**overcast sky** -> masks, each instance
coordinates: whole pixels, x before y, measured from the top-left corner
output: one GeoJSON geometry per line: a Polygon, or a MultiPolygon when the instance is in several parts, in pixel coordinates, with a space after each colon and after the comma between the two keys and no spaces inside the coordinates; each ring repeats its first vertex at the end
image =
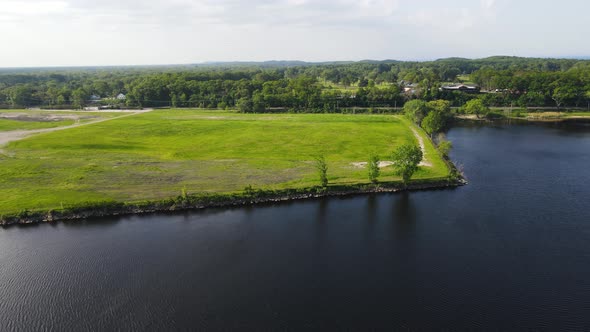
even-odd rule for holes
{"type": "Polygon", "coordinates": [[[380,59],[423,60],[454,56],[474,58],[495,55],[558,57],[590,56],[590,1],[583,0],[315,0],[30,0],[0,0],[0,67],[29,66],[178,64],[208,61],[228,61],[297,60],[314,61],[380,59]]]}

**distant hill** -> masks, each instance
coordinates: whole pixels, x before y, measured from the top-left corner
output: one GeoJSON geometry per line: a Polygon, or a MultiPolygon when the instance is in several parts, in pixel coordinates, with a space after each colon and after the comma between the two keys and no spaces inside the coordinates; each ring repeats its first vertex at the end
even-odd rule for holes
{"type": "Polygon", "coordinates": [[[366,59],[358,61],[337,61],[309,62],[297,60],[242,61],[215,61],[199,63],[183,64],[143,65],[97,66],[77,66],[69,67],[65,66],[53,67],[0,68],[0,74],[13,73],[63,72],[81,72],[128,71],[132,72],[137,71],[179,71],[194,68],[218,68],[222,69],[241,68],[279,68],[321,66],[341,66],[354,64],[375,65],[416,64],[421,63],[427,65],[432,64],[445,65],[460,68],[462,72],[469,72],[484,65],[489,65],[497,68],[522,67],[528,67],[532,64],[566,67],[570,67],[576,62],[590,60],[590,56],[581,56],[557,58],[539,58],[496,55],[484,58],[474,59],[455,57],[441,58],[433,61],[401,60],[388,59],[384,60],[376,60],[366,59]]]}

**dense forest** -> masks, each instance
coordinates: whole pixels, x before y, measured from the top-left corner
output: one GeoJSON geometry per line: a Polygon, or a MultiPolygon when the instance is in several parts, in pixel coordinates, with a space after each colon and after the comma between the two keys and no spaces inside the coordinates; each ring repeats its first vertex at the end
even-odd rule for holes
{"type": "Polygon", "coordinates": [[[426,62],[376,61],[321,63],[289,62],[240,63],[220,63],[174,66],[68,68],[0,69],[0,108],[40,107],[51,108],[81,108],[87,106],[120,107],[168,107],[237,108],[244,112],[286,111],[309,112],[335,112],[354,107],[368,108],[400,107],[410,100],[417,99],[425,101],[446,100],[453,106],[461,106],[472,99],[479,99],[487,106],[544,107],[590,107],[590,60],[506,57],[491,57],[483,59],[450,58],[426,62]],[[477,93],[461,91],[450,91],[440,88],[460,83],[479,87],[477,93]]]}

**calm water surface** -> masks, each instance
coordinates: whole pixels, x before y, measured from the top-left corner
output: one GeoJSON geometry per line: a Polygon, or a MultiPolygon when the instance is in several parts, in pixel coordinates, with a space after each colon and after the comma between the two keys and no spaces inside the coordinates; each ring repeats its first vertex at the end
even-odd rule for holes
{"type": "Polygon", "coordinates": [[[182,214],[113,218],[81,222],[0,229],[0,330],[110,330],[114,329],[161,330],[171,329],[254,330],[348,329],[355,330],[404,328],[421,329],[531,329],[590,330],[590,127],[579,126],[458,126],[447,134],[455,146],[452,157],[463,166],[471,184],[458,189],[310,201],[226,210],[212,210],[182,214]]]}

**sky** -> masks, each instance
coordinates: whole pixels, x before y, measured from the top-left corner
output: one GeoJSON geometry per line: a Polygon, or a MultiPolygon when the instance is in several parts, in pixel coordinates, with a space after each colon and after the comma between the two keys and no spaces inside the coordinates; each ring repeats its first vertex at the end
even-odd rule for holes
{"type": "Polygon", "coordinates": [[[584,0],[343,0],[56,0],[0,0],[0,67],[179,64],[197,63],[211,61],[256,61],[279,60],[329,61],[375,59],[430,60],[446,57],[480,58],[495,55],[550,57],[568,57],[589,56],[590,1],[584,0]]]}

